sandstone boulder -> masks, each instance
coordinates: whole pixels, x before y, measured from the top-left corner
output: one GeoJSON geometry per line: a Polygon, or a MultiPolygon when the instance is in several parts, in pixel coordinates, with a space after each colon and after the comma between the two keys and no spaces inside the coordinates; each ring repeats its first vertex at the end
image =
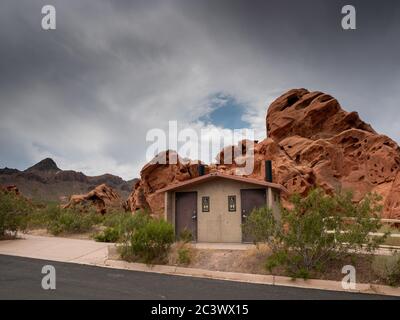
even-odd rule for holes
{"type": "Polygon", "coordinates": [[[384,209],[383,213],[384,217],[396,218],[400,217],[400,191],[399,187],[400,149],[396,142],[384,135],[377,134],[370,125],[363,122],[355,112],[350,113],[343,110],[335,98],[319,92],[309,92],[303,89],[289,91],[273,102],[269,108],[267,116],[267,124],[268,136],[278,143],[285,152],[285,157],[292,161],[296,168],[306,168],[312,178],[307,182],[302,174],[298,174],[294,179],[300,181],[300,186],[293,185],[292,181],[283,178],[282,172],[276,172],[277,179],[290,190],[302,193],[314,186],[319,185],[328,193],[339,190],[352,190],[356,201],[361,200],[368,192],[375,192],[383,196],[384,209]]]}
{"type": "Polygon", "coordinates": [[[99,213],[104,214],[109,210],[113,208],[116,209],[123,209],[124,205],[121,198],[119,194],[110,187],[105,184],[101,184],[86,194],[78,195],[72,195],[70,198],[68,203],[62,206],[64,209],[80,205],[84,207],[88,206],[94,206],[99,213]]]}
{"type": "Polygon", "coordinates": [[[315,140],[321,138],[329,138],[348,129],[354,128],[373,133],[376,133],[371,126],[365,123],[361,120],[356,112],[347,112],[342,109],[338,101],[330,95],[320,92],[310,92],[305,89],[293,89],[284,94],[273,102],[268,109],[266,120],[266,127],[268,136],[278,142],[288,137],[297,135],[315,140]]]}
{"type": "Polygon", "coordinates": [[[21,196],[20,192],[17,186],[15,185],[8,185],[4,186],[0,186],[0,192],[9,193],[13,193],[18,196],[21,196]]]}
{"type": "Polygon", "coordinates": [[[151,161],[142,168],[140,175],[140,180],[134,185],[133,190],[127,201],[127,205],[130,210],[134,212],[140,209],[148,210],[155,215],[159,215],[163,213],[164,201],[164,196],[161,194],[155,194],[156,191],[168,185],[190,179],[198,176],[198,168],[200,162],[182,159],[175,151],[168,150],[159,154],[151,161]]]}

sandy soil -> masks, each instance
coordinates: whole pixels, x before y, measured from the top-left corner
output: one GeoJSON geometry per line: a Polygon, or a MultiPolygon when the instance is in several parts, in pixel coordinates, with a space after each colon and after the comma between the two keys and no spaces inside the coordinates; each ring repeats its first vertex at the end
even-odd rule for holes
{"type": "MultiPolygon", "coordinates": [[[[269,253],[268,247],[264,246],[248,250],[224,250],[196,249],[188,244],[175,244],[172,248],[168,263],[170,265],[179,265],[188,267],[220,271],[249,273],[260,274],[271,274],[264,266],[269,253]],[[179,263],[178,250],[184,246],[189,250],[191,263],[185,265],[179,263]]],[[[322,272],[313,272],[309,278],[341,281],[345,275],[341,272],[344,265],[353,265],[356,269],[357,282],[362,283],[377,283],[384,284],[383,280],[373,271],[371,256],[361,256],[356,259],[347,258],[342,261],[337,261],[327,266],[326,270],[322,272]]],[[[272,274],[278,275],[288,276],[283,268],[276,268],[272,274]]]]}
{"type": "Polygon", "coordinates": [[[56,237],[62,237],[74,239],[81,239],[85,240],[92,239],[92,234],[93,236],[94,231],[86,232],[87,233],[71,234],[60,234],[56,236],[52,235],[53,234],[48,233],[46,229],[36,229],[32,230],[29,230],[24,233],[37,236],[56,237]]]}

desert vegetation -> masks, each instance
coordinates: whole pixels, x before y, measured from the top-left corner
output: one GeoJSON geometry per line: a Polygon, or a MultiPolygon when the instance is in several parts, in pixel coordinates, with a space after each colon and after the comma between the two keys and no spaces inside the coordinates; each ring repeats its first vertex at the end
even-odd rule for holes
{"type": "Polygon", "coordinates": [[[280,219],[275,218],[267,207],[254,210],[243,227],[246,232],[250,233],[260,249],[240,252],[203,252],[192,247],[190,241],[192,237],[189,231],[181,233],[176,243],[172,225],[161,219],[153,218],[148,212],[140,211],[133,215],[129,212],[115,210],[103,215],[87,207],[62,208],[56,203],[33,202],[13,192],[0,192],[0,240],[16,237],[18,232],[41,228],[54,235],[88,234],[97,241],[116,243],[122,259],[150,264],[169,264],[193,267],[214,268],[229,271],[287,275],[297,278],[311,278],[340,279],[340,267],[350,263],[363,273],[361,277],[364,281],[384,283],[394,286],[400,286],[400,255],[380,256],[373,254],[379,245],[385,242],[388,234],[395,227],[387,228],[382,226],[378,218],[381,210],[380,199],[377,195],[369,194],[359,203],[353,202],[351,193],[327,195],[319,189],[313,189],[304,199],[297,195],[292,196],[290,209],[283,208],[280,219]],[[384,232],[384,236],[371,237],[369,233],[384,232]]]}
{"type": "Polygon", "coordinates": [[[12,192],[0,192],[0,239],[16,237],[18,232],[36,229],[44,229],[52,235],[66,235],[90,233],[96,241],[109,242],[117,242],[122,258],[131,261],[139,261],[147,263],[162,263],[166,260],[169,250],[175,239],[172,225],[161,219],[154,218],[145,211],[139,211],[134,214],[117,210],[111,210],[105,215],[99,214],[95,208],[75,206],[68,208],[64,208],[55,203],[34,203],[12,192]]]}
{"type": "Polygon", "coordinates": [[[15,237],[18,231],[23,231],[27,229],[28,223],[29,214],[32,209],[32,204],[27,200],[23,198],[17,194],[13,192],[0,192],[0,239],[15,237]]]}
{"type": "Polygon", "coordinates": [[[162,219],[154,218],[145,213],[137,213],[131,217],[128,225],[122,226],[123,232],[119,240],[121,257],[126,260],[144,262],[148,264],[159,263],[165,263],[171,246],[175,240],[174,230],[171,224],[162,219]]]}
{"type": "Polygon", "coordinates": [[[88,232],[92,232],[92,236],[96,241],[116,243],[122,258],[129,261],[138,261],[148,263],[163,263],[168,254],[169,248],[175,239],[172,225],[163,220],[154,218],[144,211],[138,211],[134,216],[130,213],[118,211],[112,211],[105,215],[100,215],[95,209],[89,210],[80,210],[76,207],[66,209],[56,205],[50,205],[36,211],[30,218],[29,223],[31,226],[46,227],[48,232],[54,235],[67,234],[74,234],[88,232]]]}
{"type": "Polygon", "coordinates": [[[154,218],[145,211],[138,211],[133,215],[130,213],[113,213],[105,215],[102,224],[105,228],[94,236],[97,241],[110,242],[116,242],[122,258],[129,261],[133,261],[144,262],[149,264],[158,263],[165,263],[171,246],[175,240],[174,230],[171,224],[162,219],[154,218]]]}
{"type": "Polygon", "coordinates": [[[80,210],[80,208],[66,209],[62,209],[57,203],[47,203],[33,209],[28,217],[28,225],[30,229],[41,228],[45,228],[47,232],[53,235],[61,235],[83,233],[93,231],[95,226],[100,225],[104,218],[93,210],[80,210]]]}
{"type": "Polygon", "coordinates": [[[372,271],[385,283],[391,286],[395,286],[396,287],[400,286],[400,254],[397,253],[392,256],[380,256],[374,257],[372,265],[372,271]]]}
{"type": "Polygon", "coordinates": [[[268,208],[263,207],[254,211],[244,226],[245,232],[251,234],[256,242],[265,243],[269,246],[271,253],[266,260],[265,266],[271,273],[277,268],[283,268],[286,274],[293,277],[309,278],[312,271],[322,271],[336,261],[343,260],[349,257],[356,259],[362,254],[374,252],[380,244],[384,242],[387,234],[380,237],[369,237],[370,232],[377,232],[382,226],[378,217],[382,209],[380,203],[380,197],[374,194],[369,194],[359,203],[352,202],[352,193],[339,193],[332,195],[326,195],[321,189],[314,189],[306,197],[302,198],[298,195],[293,196],[290,201],[292,209],[282,208],[282,214],[280,219],[276,219],[268,208]]]}

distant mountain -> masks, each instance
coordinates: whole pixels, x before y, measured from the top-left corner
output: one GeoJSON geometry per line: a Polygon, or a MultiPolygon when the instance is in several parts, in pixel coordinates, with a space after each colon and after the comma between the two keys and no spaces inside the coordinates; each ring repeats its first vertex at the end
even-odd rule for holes
{"type": "Polygon", "coordinates": [[[57,172],[62,170],[58,168],[58,167],[54,160],[50,158],[47,158],[41,161],[29,168],[24,171],[26,172],[57,172]]]}
{"type": "Polygon", "coordinates": [[[87,176],[81,172],[70,170],[63,170],[58,167],[54,160],[50,158],[46,158],[25,170],[21,171],[17,169],[6,168],[0,169],[0,185],[8,185],[12,184],[16,185],[24,196],[35,199],[50,201],[57,201],[64,200],[73,194],[77,194],[86,193],[99,185],[104,183],[111,187],[120,194],[122,198],[127,198],[138,178],[127,181],[123,180],[121,177],[110,174],[105,174],[98,176],[87,176]]]}

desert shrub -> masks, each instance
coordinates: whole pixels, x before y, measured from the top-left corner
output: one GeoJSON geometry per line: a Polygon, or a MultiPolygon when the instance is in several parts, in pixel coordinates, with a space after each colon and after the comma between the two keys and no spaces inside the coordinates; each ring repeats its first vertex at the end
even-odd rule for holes
{"type": "Polygon", "coordinates": [[[108,227],[102,231],[98,233],[94,236],[94,239],[99,242],[116,242],[120,239],[118,230],[116,228],[110,227],[108,227]]]}
{"type": "Polygon", "coordinates": [[[386,272],[387,276],[386,277],[386,281],[389,285],[398,287],[399,285],[400,287],[400,258],[398,258],[395,263],[390,266],[387,267],[386,272]]]}
{"type": "Polygon", "coordinates": [[[273,244],[273,241],[279,239],[279,234],[281,231],[281,226],[279,220],[275,219],[270,208],[265,206],[256,209],[252,212],[250,216],[246,221],[247,222],[243,225],[244,233],[250,235],[255,243],[261,242],[265,242],[269,244],[273,244]]]}
{"type": "Polygon", "coordinates": [[[41,203],[41,204],[35,207],[35,211],[34,209],[29,216],[28,224],[28,228],[30,229],[43,228],[47,228],[48,223],[51,219],[55,219],[56,214],[58,213],[57,204],[49,203],[50,204],[41,203]]]}
{"type": "Polygon", "coordinates": [[[163,220],[148,217],[147,219],[142,219],[140,224],[136,225],[131,235],[129,240],[125,241],[124,245],[121,252],[123,258],[133,260],[142,261],[146,263],[163,263],[169,251],[170,247],[174,241],[174,231],[171,224],[163,220]]]}
{"type": "Polygon", "coordinates": [[[0,192],[0,239],[6,237],[9,233],[14,237],[18,231],[24,231],[27,227],[28,220],[28,216],[32,209],[32,205],[25,199],[11,192],[0,192]]]}
{"type": "Polygon", "coordinates": [[[129,242],[133,233],[137,230],[143,226],[151,219],[149,214],[144,211],[139,211],[134,214],[125,212],[115,212],[104,217],[103,225],[110,229],[113,229],[116,237],[117,237],[116,241],[112,242],[119,242],[124,243],[129,242]]]}
{"type": "Polygon", "coordinates": [[[313,189],[304,199],[297,194],[290,199],[292,209],[281,208],[281,219],[276,219],[269,210],[263,207],[252,212],[244,226],[245,230],[257,241],[268,243],[272,253],[267,259],[266,266],[270,271],[279,266],[283,266],[288,274],[293,277],[308,278],[312,270],[321,271],[331,262],[349,255],[358,253],[362,250],[373,252],[379,244],[383,242],[385,237],[370,237],[368,232],[375,232],[382,226],[377,218],[382,208],[379,204],[380,199],[377,195],[369,194],[358,204],[353,202],[351,193],[327,195],[320,189],[313,189]]]}
{"type": "Polygon", "coordinates": [[[391,286],[397,287],[400,286],[400,254],[397,253],[392,256],[379,256],[375,257],[372,264],[372,268],[375,274],[386,283],[391,286]]]}
{"type": "Polygon", "coordinates": [[[192,241],[193,237],[192,232],[189,230],[185,228],[184,230],[180,232],[179,236],[179,240],[185,243],[188,243],[192,241]]]}
{"type": "Polygon", "coordinates": [[[93,210],[88,212],[83,212],[77,208],[69,209],[63,209],[57,205],[51,204],[38,210],[35,215],[31,219],[31,225],[40,226],[47,228],[48,232],[54,235],[58,235],[64,233],[80,233],[89,231],[96,225],[100,224],[104,218],[93,210]]]}
{"type": "Polygon", "coordinates": [[[108,212],[104,217],[103,225],[109,227],[115,227],[119,226],[122,222],[132,216],[132,214],[128,212],[112,211],[110,212],[108,212]]]}
{"type": "Polygon", "coordinates": [[[48,226],[49,232],[56,235],[63,233],[80,233],[90,231],[94,225],[98,224],[99,222],[96,215],[90,214],[84,214],[66,211],[67,212],[61,212],[57,219],[50,222],[48,226]]]}
{"type": "Polygon", "coordinates": [[[178,263],[183,265],[187,265],[190,264],[191,260],[191,252],[190,248],[188,248],[184,246],[183,246],[178,249],[178,263]]]}

